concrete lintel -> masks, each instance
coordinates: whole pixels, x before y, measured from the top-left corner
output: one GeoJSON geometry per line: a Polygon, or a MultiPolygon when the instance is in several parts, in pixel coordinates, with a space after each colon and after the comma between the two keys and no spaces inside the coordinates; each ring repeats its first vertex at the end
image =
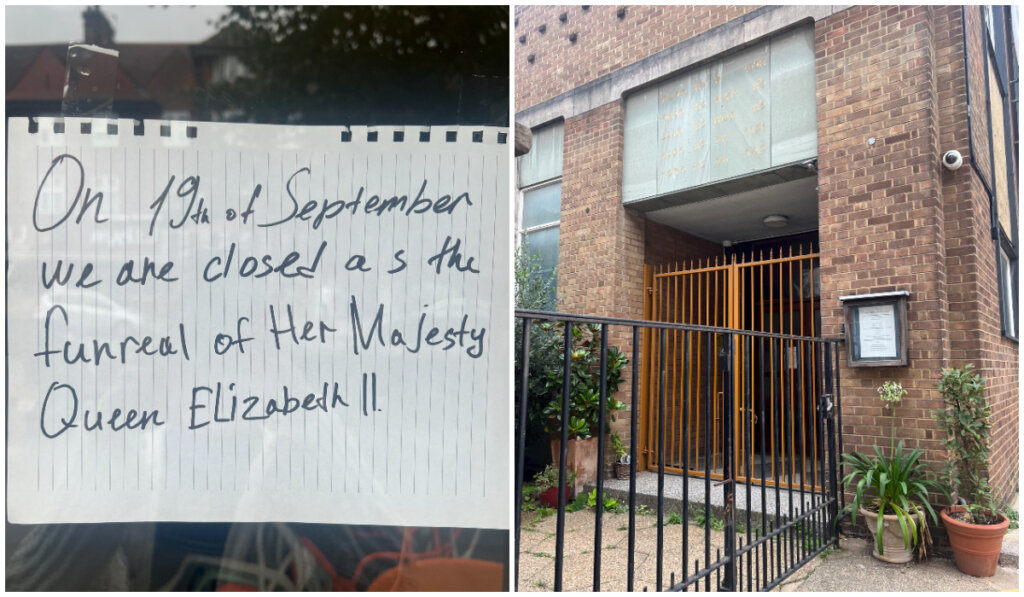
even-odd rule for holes
{"type": "Polygon", "coordinates": [[[691,66],[783,30],[802,21],[810,20],[817,21],[847,9],[849,5],[831,6],[786,5],[764,7],[694,37],[555,97],[516,113],[516,120],[532,128],[560,118],[569,119],[622,98],[625,93],[669,76],[691,66]]]}

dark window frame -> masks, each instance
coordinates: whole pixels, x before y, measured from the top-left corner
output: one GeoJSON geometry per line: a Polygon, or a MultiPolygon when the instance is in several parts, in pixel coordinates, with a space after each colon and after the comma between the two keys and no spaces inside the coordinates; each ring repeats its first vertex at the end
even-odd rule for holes
{"type": "Polygon", "coordinates": [[[1019,252],[1018,211],[1016,191],[1019,137],[1016,118],[1010,107],[1018,96],[1019,81],[1010,78],[1010,74],[1019,72],[1015,53],[1009,52],[1015,45],[1007,27],[1007,6],[979,6],[984,47],[983,64],[985,83],[986,113],[989,117],[987,131],[990,157],[992,182],[990,192],[991,223],[997,273],[998,299],[1002,336],[1019,342],[1019,325],[1018,258],[1019,252]],[[1010,211],[1010,232],[1005,231],[999,221],[999,203],[996,193],[995,148],[992,123],[994,114],[991,109],[992,93],[998,93],[1001,98],[1004,142],[1003,149],[1005,163],[1007,198],[1010,211]],[[990,63],[994,66],[993,70],[999,89],[991,90],[989,74],[990,63]],[[1011,274],[1008,279],[1004,269],[1008,264],[1011,274]],[[1012,304],[1006,305],[1007,293],[1012,304]]]}

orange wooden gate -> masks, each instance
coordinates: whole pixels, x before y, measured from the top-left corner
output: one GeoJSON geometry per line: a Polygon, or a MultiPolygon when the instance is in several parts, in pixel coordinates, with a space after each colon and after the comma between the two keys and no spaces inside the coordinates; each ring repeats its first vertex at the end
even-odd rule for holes
{"type": "Polygon", "coordinates": [[[647,330],[642,349],[643,379],[642,412],[645,429],[642,435],[642,464],[651,469],[658,466],[654,440],[659,423],[657,403],[664,378],[666,430],[665,469],[671,472],[722,478],[725,371],[731,371],[734,391],[743,398],[729,401],[735,410],[735,450],[739,480],[758,480],[781,486],[820,487],[823,463],[819,462],[818,419],[814,414],[820,379],[820,360],[815,344],[798,337],[819,337],[817,253],[790,249],[788,253],[712,259],[677,267],[645,267],[645,318],[656,321],[783,334],[789,337],[761,339],[739,335],[730,357],[722,345],[725,335],[675,329],[666,333],[663,376],[660,340],[647,330]]]}

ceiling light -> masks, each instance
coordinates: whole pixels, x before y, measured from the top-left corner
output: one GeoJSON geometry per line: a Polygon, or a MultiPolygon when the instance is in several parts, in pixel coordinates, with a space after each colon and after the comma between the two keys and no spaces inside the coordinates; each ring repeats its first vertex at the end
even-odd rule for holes
{"type": "Polygon", "coordinates": [[[775,214],[777,215],[770,215],[764,218],[763,223],[766,228],[785,228],[788,224],[788,217],[784,215],[775,214]]]}

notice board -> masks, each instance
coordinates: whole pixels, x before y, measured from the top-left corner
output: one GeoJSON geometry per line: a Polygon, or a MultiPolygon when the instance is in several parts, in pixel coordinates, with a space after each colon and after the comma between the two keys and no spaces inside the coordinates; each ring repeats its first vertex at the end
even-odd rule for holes
{"type": "Polygon", "coordinates": [[[274,521],[508,528],[508,421],[511,232],[507,130],[487,127],[305,127],[210,123],[14,118],[8,120],[8,379],[7,508],[10,523],[153,521],[274,521]]]}

